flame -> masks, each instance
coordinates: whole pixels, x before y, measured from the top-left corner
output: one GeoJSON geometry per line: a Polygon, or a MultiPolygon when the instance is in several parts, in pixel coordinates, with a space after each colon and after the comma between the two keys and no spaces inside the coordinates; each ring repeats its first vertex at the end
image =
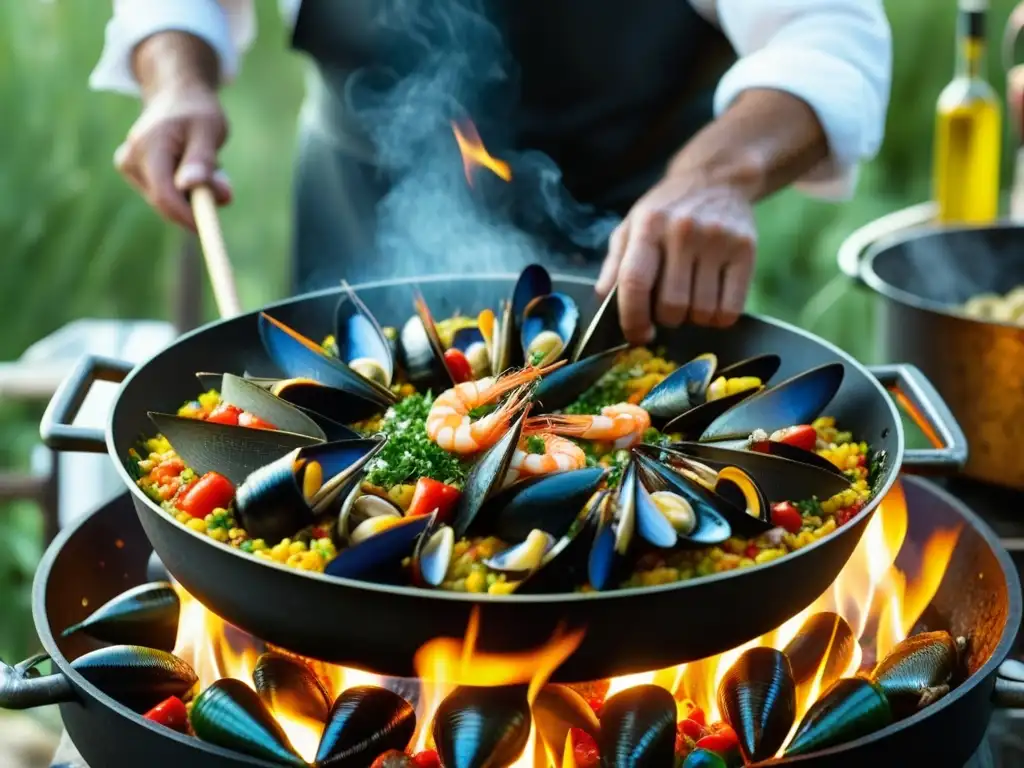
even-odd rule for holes
{"type": "MultiPolygon", "coordinates": [[[[845,618],[858,641],[848,668],[837,672],[844,677],[871,667],[911,632],[939,588],[961,530],[935,530],[925,542],[907,541],[908,515],[903,489],[898,482],[883,500],[853,554],[831,586],[814,603],[771,632],[717,656],[674,667],[613,678],[607,696],[633,686],[654,683],[673,692],[683,713],[691,701],[703,709],[709,723],[722,719],[717,703],[717,688],[728,669],[745,650],[759,645],[783,649],[812,614],[827,610],[845,618]],[[896,566],[897,555],[903,556],[909,575],[896,566]]],[[[478,651],[479,613],[473,612],[464,638],[437,638],[422,646],[413,661],[421,683],[413,751],[431,748],[432,715],[445,696],[459,683],[482,686],[529,684],[528,698],[531,703],[552,672],[578,648],[585,632],[560,629],[543,646],[527,653],[497,654],[478,651]]],[[[252,686],[252,672],[266,645],[222,621],[178,587],[183,604],[175,653],[195,668],[202,689],[222,677],[234,677],[252,686]]],[[[306,660],[333,697],[352,686],[388,684],[385,678],[362,671],[306,660]]],[[[275,713],[296,749],[307,761],[313,761],[323,725],[301,721],[293,713],[275,713]]],[[[831,681],[826,675],[827,652],[813,680],[798,694],[796,723],[831,681]]],[[[538,744],[535,729],[515,768],[528,768],[565,750],[565,745],[538,744]]]]}
{"type": "Polygon", "coordinates": [[[490,155],[484,145],[474,124],[468,120],[460,122],[452,122],[452,129],[462,157],[465,175],[469,185],[473,187],[473,173],[475,168],[486,168],[506,182],[512,181],[512,173],[509,164],[490,155]]]}

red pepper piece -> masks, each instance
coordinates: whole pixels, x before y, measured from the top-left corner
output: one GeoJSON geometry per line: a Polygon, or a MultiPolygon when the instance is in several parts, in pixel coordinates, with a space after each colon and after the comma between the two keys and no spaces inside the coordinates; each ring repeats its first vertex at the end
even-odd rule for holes
{"type": "Polygon", "coordinates": [[[797,533],[800,531],[803,521],[802,515],[797,507],[793,503],[786,501],[776,503],[771,506],[771,521],[773,525],[781,527],[791,533],[797,533]]]}
{"type": "Polygon", "coordinates": [[[677,726],[677,740],[680,736],[684,736],[694,741],[700,740],[704,733],[704,729],[702,725],[690,719],[680,720],[677,726]]]}
{"type": "Polygon", "coordinates": [[[188,733],[188,715],[185,705],[179,698],[172,696],[157,705],[144,715],[145,719],[158,723],[181,733],[188,733]]]}
{"type": "Polygon", "coordinates": [[[604,698],[600,696],[594,695],[586,699],[587,704],[595,714],[599,717],[604,703],[604,698]]]}
{"type": "Polygon", "coordinates": [[[689,699],[685,699],[680,705],[681,719],[693,721],[702,727],[706,726],[706,717],[704,712],[696,703],[689,699]]]}
{"type": "Polygon", "coordinates": [[[206,420],[210,422],[229,425],[238,425],[240,416],[242,412],[239,408],[228,404],[222,403],[215,408],[209,415],[206,420]]]}
{"type": "Polygon", "coordinates": [[[710,732],[695,743],[697,748],[714,752],[721,756],[726,756],[734,749],[738,748],[738,738],[734,730],[727,723],[716,723],[711,726],[710,732]]]}
{"type": "Polygon", "coordinates": [[[444,359],[447,367],[456,383],[460,383],[473,380],[474,378],[471,366],[468,360],[462,351],[456,348],[450,348],[444,354],[444,359]]]}
{"type": "Polygon", "coordinates": [[[277,430],[276,426],[247,411],[243,411],[238,415],[237,424],[240,426],[258,429],[273,430],[277,430]]]}
{"type": "Polygon", "coordinates": [[[850,521],[864,506],[864,501],[858,501],[848,507],[840,510],[836,514],[836,521],[838,527],[850,521]]]}
{"type": "Polygon", "coordinates": [[[235,489],[232,483],[225,477],[215,472],[208,472],[197,481],[192,484],[176,503],[178,508],[196,518],[204,518],[218,508],[227,508],[234,496],[235,489]]]}
{"type": "Polygon", "coordinates": [[[416,768],[440,768],[441,764],[438,754],[435,750],[424,750],[414,755],[412,761],[416,768]]]}
{"type": "Polygon", "coordinates": [[[438,518],[442,521],[447,521],[461,494],[460,490],[454,487],[427,477],[421,477],[417,482],[410,506],[406,514],[410,517],[430,514],[438,509],[438,518]]]}
{"type": "Polygon", "coordinates": [[[817,433],[813,426],[809,425],[797,425],[777,430],[771,434],[770,440],[783,443],[788,445],[810,451],[814,450],[817,440],[817,433]]]}
{"type": "Polygon", "coordinates": [[[600,753],[596,741],[584,730],[577,728],[571,728],[570,731],[573,747],[573,753],[577,768],[595,768],[600,762],[600,753]]]}

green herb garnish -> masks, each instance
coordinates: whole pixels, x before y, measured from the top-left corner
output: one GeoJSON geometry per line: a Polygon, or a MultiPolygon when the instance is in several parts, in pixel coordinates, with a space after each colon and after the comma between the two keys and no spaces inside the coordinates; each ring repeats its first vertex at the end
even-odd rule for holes
{"type": "Polygon", "coordinates": [[[594,385],[586,391],[573,403],[564,409],[566,414],[587,415],[599,414],[604,407],[626,401],[628,397],[627,382],[640,375],[632,369],[620,365],[614,367],[607,373],[594,385]]]}
{"type": "Polygon", "coordinates": [[[527,438],[526,444],[527,452],[531,454],[535,454],[542,455],[546,453],[546,446],[543,439],[535,435],[527,438]]]}
{"type": "Polygon", "coordinates": [[[819,517],[824,514],[823,510],[819,501],[815,496],[810,499],[793,502],[804,517],[811,516],[819,517]]]}

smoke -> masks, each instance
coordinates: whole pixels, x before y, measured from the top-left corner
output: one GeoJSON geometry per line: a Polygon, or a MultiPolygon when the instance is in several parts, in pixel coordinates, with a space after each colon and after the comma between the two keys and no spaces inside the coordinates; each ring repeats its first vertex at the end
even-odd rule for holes
{"type": "Polygon", "coordinates": [[[480,0],[385,0],[377,4],[373,27],[403,42],[388,58],[398,61],[398,70],[361,70],[349,82],[346,101],[375,146],[378,164],[393,184],[377,208],[378,250],[384,260],[418,273],[514,271],[538,259],[561,272],[594,273],[599,266],[600,251],[618,220],[574,201],[562,183],[561,172],[550,158],[537,150],[509,151],[515,124],[516,68],[497,28],[483,12],[480,0]],[[478,168],[469,186],[452,132],[452,121],[473,120],[490,152],[512,166],[513,180],[507,183],[478,168]]]}

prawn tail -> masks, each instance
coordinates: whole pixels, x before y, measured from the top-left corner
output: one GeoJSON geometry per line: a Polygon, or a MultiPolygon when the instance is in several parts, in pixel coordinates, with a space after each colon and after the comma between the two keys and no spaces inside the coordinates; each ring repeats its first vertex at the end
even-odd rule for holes
{"type": "Polygon", "coordinates": [[[528,419],[525,425],[526,429],[540,426],[543,422],[543,430],[562,436],[580,438],[593,427],[593,417],[584,415],[569,415],[553,414],[528,419]]]}
{"type": "Polygon", "coordinates": [[[528,366],[519,370],[504,373],[496,379],[489,394],[491,400],[533,382],[564,364],[566,360],[562,360],[550,365],[542,367],[528,366]]]}

